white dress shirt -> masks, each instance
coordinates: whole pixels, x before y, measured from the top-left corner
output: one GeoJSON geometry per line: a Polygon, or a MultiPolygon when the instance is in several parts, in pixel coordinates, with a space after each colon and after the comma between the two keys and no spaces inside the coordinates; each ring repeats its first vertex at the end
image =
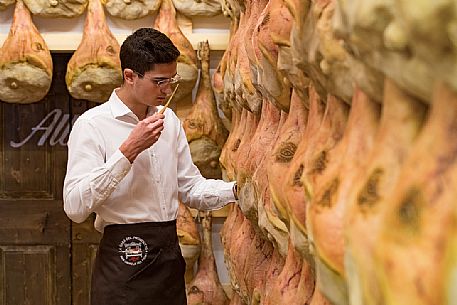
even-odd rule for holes
{"type": "MultiPolygon", "coordinates": [[[[77,119],[71,132],[68,144],[68,163],[63,192],[65,213],[75,222],[83,222],[92,212],[96,212],[95,228],[102,232],[105,225],[176,220],[178,208],[178,200],[193,208],[204,210],[217,209],[235,200],[232,189],[234,182],[225,182],[221,180],[205,179],[193,163],[185,134],[180,121],[173,111],[169,109],[165,111],[164,128],[158,141],[149,148],[139,154],[132,164],[118,149],[139,121],[135,114],[120,100],[114,90],[108,101],[87,111],[77,119]]],[[[163,106],[149,108],[149,117],[163,106]]]]}

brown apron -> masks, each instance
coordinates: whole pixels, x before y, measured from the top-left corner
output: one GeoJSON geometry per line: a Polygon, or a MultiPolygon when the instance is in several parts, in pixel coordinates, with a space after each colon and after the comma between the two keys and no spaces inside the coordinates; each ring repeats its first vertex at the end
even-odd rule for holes
{"type": "Polygon", "coordinates": [[[156,305],[187,305],[184,276],[185,270],[185,262],[182,256],[178,241],[176,229],[176,220],[165,222],[153,222],[119,225],[110,225],[105,227],[103,236],[99,246],[92,276],[91,291],[91,305],[135,305],[139,304],[156,305]]]}

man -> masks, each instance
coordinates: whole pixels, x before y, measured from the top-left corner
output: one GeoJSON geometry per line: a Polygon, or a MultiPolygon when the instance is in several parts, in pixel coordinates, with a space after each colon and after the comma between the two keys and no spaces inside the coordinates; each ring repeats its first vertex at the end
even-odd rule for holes
{"type": "Polygon", "coordinates": [[[179,200],[191,207],[199,209],[217,209],[235,200],[234,183],[204,179],[192,161],[189,148],[181,123],[172,110],[167,109],[164,114],[157,113],[179,79],[176,61],[180,53],[166,35],[151,28],[142,28],[130,35],[121,46],[120,57],[124,80],[120,88],[115,89],[107,102],[89,110],[79,117],[71,132],[68,145],[69,153],[67,173],[64,184],[64,210],[74,222],[83,222],[92,212],[96,213],[95,228],[103,233],[94,267],[91,290],[91,305],[124,305],[137,304],[186,305],[185,284],[184,280],[185,262],[180,251],[176,230],[176,220],[179,200]]]}

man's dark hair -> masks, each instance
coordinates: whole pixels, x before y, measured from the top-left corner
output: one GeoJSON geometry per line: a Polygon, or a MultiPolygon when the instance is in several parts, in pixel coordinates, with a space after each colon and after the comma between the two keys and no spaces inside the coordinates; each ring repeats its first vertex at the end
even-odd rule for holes
{"type": "Polygon", "coordinates": [[[154,64],[164,64],[176,61],[180,54],[180,52],[169,38],[163,33],[152,28],[140,28],[126,38],[120,49],[120,58],[122,71],[127,68],[144,75],[144,73],[153,69],[154,69],[154,64]]]}

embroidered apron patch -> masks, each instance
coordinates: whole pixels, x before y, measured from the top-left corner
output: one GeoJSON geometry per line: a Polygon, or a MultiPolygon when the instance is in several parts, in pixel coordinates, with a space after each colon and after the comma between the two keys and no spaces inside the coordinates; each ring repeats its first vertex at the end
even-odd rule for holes
{"type": "Polygon", "coordinates": [[[146,243],[142,238],[135,236],[131,236],[123,239],[119,245],[119,251],[121,260],[126,264],[133,266],[141,264],[146,258],[148,253],[148,247],[146,243]]]}

